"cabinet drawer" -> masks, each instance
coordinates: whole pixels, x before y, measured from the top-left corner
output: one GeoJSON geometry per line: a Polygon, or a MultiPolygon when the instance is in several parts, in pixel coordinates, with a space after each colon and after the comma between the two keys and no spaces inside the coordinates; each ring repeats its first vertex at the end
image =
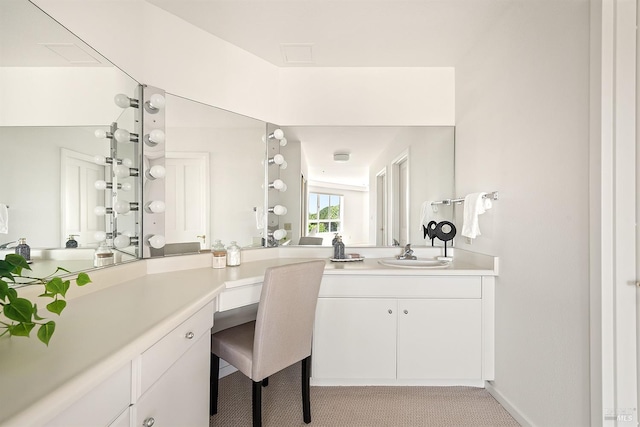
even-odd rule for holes
{"type": "Polygon", "coordinates": [[[86,394],[61,413],[54,419],[46,424],[47,427],[51,427],[58,426],[62,427],[79,426],[104,426],[108,425],[116,419],[131,403],[131,363],[127,364],[100,384],[86,394]]]}
{"type": "Polygon", "coordinates": [[[331,275],[323,276],[319,297],[357,297],[408,298],[482,298],[482,281],[480,276],[363,276],[351,275],[347,276],[331,275]]]}
{"type": "Polygon", "coordinates": [[[147,350],[141,355],[140,372],[140,395],[142,395],[152,384],[156,382],[165,371],[170,367],[205,334],[210,334],[210,330],[213,324],[213,315],[214,311],[212,302],[200,310],[176,328],[147,350]]]}

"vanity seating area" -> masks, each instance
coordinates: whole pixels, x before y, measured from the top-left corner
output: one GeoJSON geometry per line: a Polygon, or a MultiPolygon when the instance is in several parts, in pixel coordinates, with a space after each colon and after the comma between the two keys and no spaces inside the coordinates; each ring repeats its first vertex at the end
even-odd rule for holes
{"type": "MultiPolygon", "coordinates": [[[[93,283],[85,288],[71,288],[67,310],[57,321],[58,329],[48,348],[35,339],[0,338],[1,377],[0,400],[13,403],[0,407],[0,426],[47,425],[142,425],[153,421],[163,425],[208,425],[210,334],[215,312],[221,313],[258,303],[265,268],[320,258],[327,262],[321,287],[315,326],[311,385],[346,384],[482,385],[493,377],[493,288],[498,269],[498,258],[456,250],[452,265],[442,269],[406,269],[380,265],[377,260],[394,254],[398,248],[358,248],[365,257],[363,262],[335,263],[329,261],[331,248],[314,247],[296,248],[279,247],[266,250],[245,250],[241,266],[211,269],[211,254],[189,255],[137,261],[91,272],[93,283]],[[344,347],[339,352],[331,350],[338,346],[344,347]],[[353,333],[361,337],[353,341],[353,333]]],[[[429,247],[416,250],[419,256],[429,256],[429,247]]],[[[21,295],[41,290],[22,288],[21,295]]]]}

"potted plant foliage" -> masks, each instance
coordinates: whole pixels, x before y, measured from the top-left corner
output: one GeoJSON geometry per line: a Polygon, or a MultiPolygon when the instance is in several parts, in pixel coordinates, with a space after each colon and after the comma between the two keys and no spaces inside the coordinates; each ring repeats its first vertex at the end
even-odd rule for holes
{"type": "MultiPolygon", "coordinates": [[[[37,327],[37,338],[47,345],[55,331],[56,323],[52,320],[48,320],[39,316],[37,305],[28,299],[17,296],[18,292],[14,287],[10,287],[8,282],[24,285],[44,285],[44,291],[39,297],[52,298],[51,302],[46,305],[46,310],[57,315],[61,314],[67,304],[65,298],[71,284],[72,279],[55,276],[60,272],[71,273],[67,270],[58,266],[55,272],[43,278],[32,277],[28,274],[24,274],[25,269],[31,272],[31,268],[23,256],[15,254],[7,254],[4,260],[0,260],[0,338],[4,335],[29,337],[32,330],[37,327]]],[[[77,286],[83,286],[91,282],[87,273],[79,273],[75,279],[77,286]]]]}

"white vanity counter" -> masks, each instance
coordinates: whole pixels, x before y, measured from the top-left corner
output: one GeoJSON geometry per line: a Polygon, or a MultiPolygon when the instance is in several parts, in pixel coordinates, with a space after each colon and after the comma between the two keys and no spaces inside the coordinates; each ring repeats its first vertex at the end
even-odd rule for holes
{"type": "MultiPolygon", "coordinates": [[[[125,366],[130,366],[132,379],[131,408],[142,393],[140,384],[141,356],[175,329],[209,306],[212,312],[257,302],[265,268],[320,258],[327,259],[326,275],[429,276],[454,275],[493,276],[497,274],[497,259],[481,256],[481,261],[474,261],[471,255],[466,261],[462,256],[446,269],[406,269],[384,266],[369,258],[359,262],[331,263],[323,252],[316,255],[313,251],[287,250],[244,251],[242,266],[222,269],[210,269],[211,255],[205,254],[140,261],[90,272],[94,283],[82,288],[72,287],[68,295],[69,304],[59,319],[52,314],[45,317],[56,320],[56,331],[48,348],[35,338],[0,337],[0,426],[44,425],[57,414],[81,398],[125,366]]],[[[19,289],[19,295],[32,296],[41,292],[41,288],[31,287],[19,289]]]]}

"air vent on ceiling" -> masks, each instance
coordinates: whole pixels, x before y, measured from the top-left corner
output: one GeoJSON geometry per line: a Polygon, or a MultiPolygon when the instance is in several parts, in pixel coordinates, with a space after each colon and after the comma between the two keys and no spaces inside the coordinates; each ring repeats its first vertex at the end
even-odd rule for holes
{"type": "Polygon", "coordinates": [[[301,44],[281,44],[281,50],[284,63],[289,64],[313,64],[314,62],[313,57],[312,44],[301,44]]]}
{"type": "Polygon", "coordinates": [[[69,62],[75,64],[101,64],[101,62],[79,47],[75,44],[71,43],[42,43],[43,46],[49,49],[65,59],[69,62]]]}

